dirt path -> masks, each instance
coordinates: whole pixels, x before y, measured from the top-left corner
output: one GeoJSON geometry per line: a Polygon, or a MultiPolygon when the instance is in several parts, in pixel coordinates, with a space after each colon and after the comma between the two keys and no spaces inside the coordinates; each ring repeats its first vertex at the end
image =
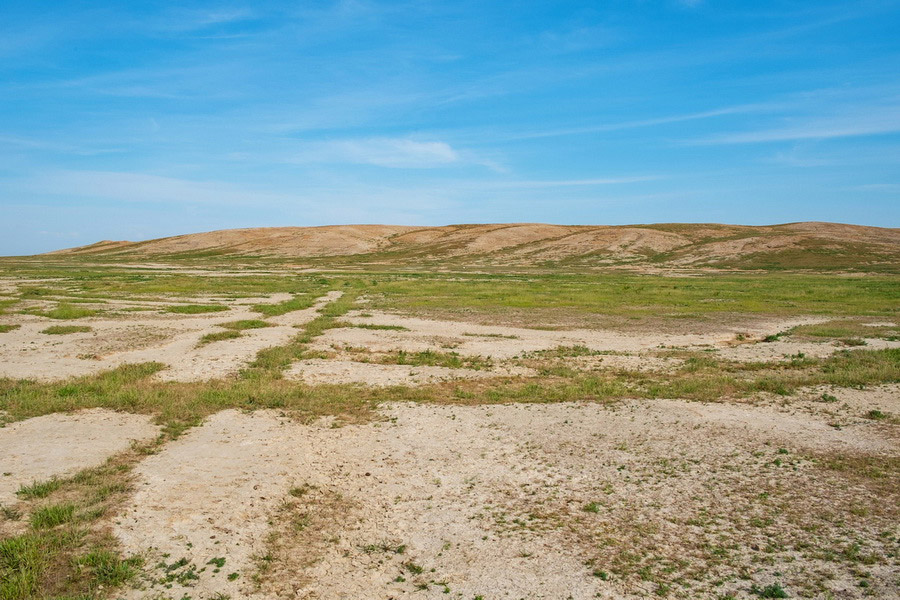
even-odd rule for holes
{"type": "Polygon", "coordinates": [[[73,474],[80,470],[101,464],[108,457],[129,448],[132,442],[153,439],[159,432],[159,427],[152,424],[150,417],[107,411],[100,408],[71,414],[53,414],[10,424],[0,429],[0,504],[16,502],[15,492],[23,485],[73,474]]]}

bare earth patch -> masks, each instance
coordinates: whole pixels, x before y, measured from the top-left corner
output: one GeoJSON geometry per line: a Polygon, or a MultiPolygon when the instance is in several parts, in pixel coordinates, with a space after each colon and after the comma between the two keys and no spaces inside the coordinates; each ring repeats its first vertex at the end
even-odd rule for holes
{"type": "Polygon", "coordinates": [[[132,442],[150,440],[159,434],[159,427],[151,423],[151,417],[94,409],[71,414],[52,414],[10,424],[0,429],[0,504],[15,502],[17,490],[22,486],[72,474],[82,469],[98,465],[108,457],[129,448],[132,442]]]}
{"type": "Polygon", "coordinates": [[[858,567],[843,551],[856,542],[865,554],[866,589],[889,598],[898,575],[887,530],[897,534],[889,497],[872,498],[865,482],[842,489],[824,461],[837,456],[879,461],[898,459],[896,440],[876,423],[862,421],[841,429],[830,426],[827,418],[773,407],[664,401],[629,401],[618,405],[581,404],[470,406],[395,405],[385,408],[385,421],[335,428],[295,423],[272,412],[222,412],[137,466],[138,492],[114,529],[128,552],[145,552],[151,566],[144,588],[129,597],[149,598],[154,580],[167,597],[298,598],[630,598],[670,590],[680,597],[714,597],[727,593],[749,599],[751,585],[783,584],[793,595],[830,589],[848,598],[862,597],[858,567]],[[873,529],[854,526],[863,514],[873,529]],[[836,518],[852,528],[833,527],[836,518]]]}
{"type": "Polygon", "coordinates": [[[462,369],[434,366],[419,366],[357,362],[349,360],[323,359],[310,359],[296,362],[286,374],[288,378],[301,380],[311,384],[359,383],[377,387],[400,385],[422,385],[430,383],[460,379],[490,378],[499,376],[527,373],[526,369],[484,370],[462,369]]]}
{"type": "MultiPolygon", "coordinates": [[[[370,317],[361,317],[359,313],[350,313],[346,319],[353,324],[402,327],[406,330],[379,330],[356,328],[331,329],[315,341],[314,349],[328,350],[334,347],[364,347],[372,351],[403,350],[409,352],[432,350],[451,350],[464,355],[509,359],[528,352],[543,351],[562,346],[584,346],[595,351],[637,352],[666,347],[702,347],[731,344],[736,336],[731,328],[703,334],[662,334],[658,332],[628,333],[610,330],[585,329],[545,330],[511,327],[481,325],[456,321],[444,321],[407,317],[382,312],[370,312],[370,317]]],[[[760,336],[784,330],[797,325],[818,322],[815,318],[777,319],[765,324],[757,324],[748,334],[760,336]]]]}

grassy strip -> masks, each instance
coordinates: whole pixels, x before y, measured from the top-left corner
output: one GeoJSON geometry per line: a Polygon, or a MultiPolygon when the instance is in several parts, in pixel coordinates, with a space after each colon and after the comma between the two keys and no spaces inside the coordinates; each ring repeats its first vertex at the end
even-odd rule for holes
{"type": "Polygon", "coordinates": [[[50,598],[76,598],[85,600],[106,597],[110,591],[126,583],[136,575],[141,564],[140,558],[124,558],[120,556],[115,538],[109,532],[105,517],[126,498],[132,486],[132,466],[146,454],[153,452],[166,439],[162,436],[153,443],[140,446],[110,459],[103,465],[83,471],[68,479],[56,479],[23,487],[19,492],[20,502],[14,507],[4,507],[3,513],[5,520],[28,521],[25,531],[0,540],[0,600],[26,600],[50,598]]]}
{"type": "Polygon", "coordinates": [[[0,333],[6,333],[20,328],[20,325],[16,324],[0,324],[0,333]]]}
{"type": "Polygon", "coordinates": [[[61,303],[56,307],[47,311],[36,310],[36,309],[25,311],[28,314],[61,320],[72,320],[97,315],[99,311],[76,306],[66,303],[61,303]]]}
{"type": "Polygon", "coordinates": [[[55,335],[63,335],[75,333],[84,333],[92,331],[91,327],[85,326],[51,326],[41,331],[42,334],[55,335]]]}
{"type": "Polygon", "coordinates": [[[885,325],[871,326],[857,320],[832,320],[824,323],[794,327],[790,332],[791,335],[819,338],[842,339],[877,338],[893,341],[900,340],[900,327],[892,325],[885,325]]]}
{"type": "Polygon", "coordinates": [[[298,295],[289,300],[280,303],[272,304],[257,304],[251,309],[268,317],[279,316],[291,312],[308,308],[312,306],[316,302],[316,297],[312,295],[300,296],[298,295]]]}
{"type": "Polygon", "coordinates": [[[272,324],[262,320],[251,319],[249,320],[241,320],[218,325],[227,329],[238,331],[253,329],[264,328],[274,326],[272,324]]]}
{"type": "Polygon", "coordinates": [[[388,325],[366,324],[348,324],[344,326],[369,330],[379,330],[402,331],[410,331],[407,327],[396,325],[388,325]]]}
{"type": "MultiPolygon", "coordinates": [[[[0,274],[9,277],[32,279],[55,279],[53,287],[33,288],[36,292],[31,297],[71,294],[70,285],[75,284],[81,293],[99,297],[133,298],[138,297],[154,298],[204,296],[255,297],[276,293],[297,293],[304,292],[317,293],[326,288],[333,287],[333,282],[319,274],[298,274],[287,270],[269,274],[240,273],[240,269],[229,265],[225,268],[235,276],[225,277],[156,271],[127,265],[113,267],[84,264],[77,260],[48,261],[45,257],[34,261],[0,259],[0,274]]],[[[25,285],[19,290],[27,289],[25,285]]]]}
{"type": "Polygon", "coordinates": [[[245,379],[280,378],[283,372],[295,361],[303,358],[307,345],[314,339],[329,329],[345,326],[337,319],[350,311],[358,295],[355,291],[348,291],[338,299],[324,306],[317,317],[302,326],[302,333],[296,336],[286,345],[264,349],[258,353],[256,359],[241,373],[245,379]]]}
{"type": "Polygon", "coordinates": [[[197,344],[197,348],[211,343],[241,337],[240,331],[234,330],[225,330],[227,331],[216,332],[207,334],[201,337],[197,344]]]}
{"type": "Polygon", "coordinates": [[[715,275],[699,278],[676,279],[661,276],[605,273],[593,275],[539,275],[535,276],[491,275],[441,277],[432,275],[383,277],[372,291],[372,307],[387,310],[485,312],[514,309],[519,310],[563,309],[587,313],[629,317],[679,317],[722,313],[800,315],[816,314],[896,316],[900,293],[896,277],[884,276],[857,278],[793,274],[741,275],[715,275]]]}
{"type": "MultiPolygon", "coordinates": [[[[368,388],[349,384],[310,386],[280,379],[281,372],[303,353],[313,333],[307,329],[288,346],[264,350],[257,359],[257,363],[236,380],[185,383],[152,381],[148,378],[164,366],[157,363],[127,365],[102,374],[49,383],[0,379],[0,410],[8,411],[10,420],[95,407],[156,415],[173,431],[195,424],[208,415],[227,408],[247,409],[272,408],[290,411],[303,418],[342,414],[348,420],[367,420],[375,407],[384,402],[403,401],[467,404],[522,402],[609,401],[625,398],[681,398],[714,402],[726,397],[744,397],[763,392],[789,394],[807,386],[828,385],[851,387],[900,382],[900,349],[842,351],[827,359],[744,365],[715,361],[687,365],[672,374],[620,371],[582,373],[574,370],[561,377],[495,379],[447,382],[420,387],[368,388]]],[[[311,321],[314,332],[327,330],[330,316],[311,321]]]]}
{"type": "Polygon", "coordinates": [[[419,366],[433,366],[457,369],[471,369],[475,370],[490,369],[493,364],[490,359],[478,356],[471,356],[461,355],[456,352],[441,352],[430,350],[415,352],[408,352],[401,350],[387,353],[381,353],[372,361],[381,364],[389,364],[419,366]]]}
{"type": "Polygon", "coordinates": [[[0,316],[6,312],[6,309],[16,304],[19,300],[16,298],[5,298],[0,300],[0,316]]]}
{"type": "Polygon", "coordinates": [[[203,314],[208,313],[221,312],[229,310],[228,306],[220,305],[206,305],[193,304],[189,305],[180,305],[168,307],[166,312],[181,314],[203,314]]]}

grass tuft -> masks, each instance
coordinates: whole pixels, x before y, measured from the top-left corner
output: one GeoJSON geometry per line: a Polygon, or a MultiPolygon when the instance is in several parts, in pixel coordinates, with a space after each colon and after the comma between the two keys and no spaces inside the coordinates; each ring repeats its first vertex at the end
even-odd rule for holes
{"type": "Polygon", "coordinates": [[[99,311],[78,306],[66,303],[60,303],[58,306],[48,311],[33,310],[27,311],[30,314],[60,320],[71,320],[88,317],[96,315],[99,311]]]}
{"type": "Polygon", "coordinates": [[[220,324],[219,326],[232,330],[239,331],[251,329],[256,329],[270,327],[274,325],[263,320],[253,319],[249,319],[247,320],[241,320],[220,324]]]}
{"type": "Polygon", "coordinates": [[[201,337],[197,344],[198,347],[211,343],[241,337],[240,331],[234,330],[225,330],[227,331],[216,332],[207,334],[201,337]]]}
{"type": "Polygon", "coordinates": [[[62,483],[59,479],[54,478],[43,482],[33,482],[32,484],[23,486],[17,491],[17,495],[21,498],[25,499],[44,498],[48,496],[59,488],[62,483]]]}
{"type": "Polygon", "coordinates": [[[167,308],[167,312],[179,314],[190,314],[188,315],[210,313],[227,311],[229,308],[223,305],[212,305],[190,304],[188,305],[181,305],[171,306],[167,308]]]}
{"type": "Polygon", "coordinates": [[[72,504],[48,505],[37,509],[31,515],[31,526],[35,529],[49,529],[72,521],[75,517],[75,506],[72,504]]]}
{"type": "Polygon", "coordinates": [[[279,316],[291,312],[308,308],[314,304],[315,300],[315,296],[310,295],[306,296],[296,296],[289,300],[280,303],[272,304],[260,304],[253,306],[253,310],[262,314],[268,317],[279,316]]]}
{"type": "Polygon", "coordinates": [[[76,333],[84,333],[92,331],[91,327],[85,326],[74,326],[76,325],[65,326],[59,325],[61,326],[51,326],[41,331],[41,333],[51,335],[64,335],[76,333]]]}

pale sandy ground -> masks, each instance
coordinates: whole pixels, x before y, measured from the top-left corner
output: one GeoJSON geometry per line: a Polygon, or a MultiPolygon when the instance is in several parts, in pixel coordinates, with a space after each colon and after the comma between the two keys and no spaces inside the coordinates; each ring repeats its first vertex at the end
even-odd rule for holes
{"type": "Polygon", "coordinates": [[[0,504],[15,503],[17,490],[24,485],[73,474],[83,469],[99,465],[108,457],[129,448],[132,442],[151,440],[159,434],[159,427],[151,423],[151,418],[144,415],[134,415],[96,409],[70,414],[53,414],[10,424],[0,429],[0,504]]]}
{"type": "MultiPolygon", "coordinates": [[[[311,350],[338,354],[328,360],[315,359],[297,362],[285,376],[310,383],[362,383],[379,386],[424,384],[455,379],[533,374],[527,368],[503,362],[566,346],[584,346],[595,352],[614,352],[620,356],[576,358],[569,361],[572,366],[589,369],[622,368],[644,370],[666,370],[679,362],[651,355],[656,351],[675,348],[714,350],[719,357],[739,361],[787,360],[792,356],[825,357],[845,347],[835,343],[780,340],[771,343],[735,343],[737,332],[747,336],[750,341],[796,326],[826,321],[817,317],[774,319],[695,334],[628,333],[606,329],[542,330],[408,317],[381,312],[367,313],[353,311],[344,318],[349,323],[406,327],[409,331],[379,330],[345,327],[328,330],[311,344],[311,350]],[[492,368],[479,370],[364,364],[367,356],[345,352],[346,348],[378,353],[399,351],[416,352],[428,350],[489,358],[495,362],[492,368]]],[[[5,315],[0,320],[21,324],[20,328],[0,335],[0,377],[52,380],[101,372],[125,364],[155,361],[167,365],[155,378],[168,381],[199,381],[233,376],[254,359],[261,349],[285,344],[298,333],[295,327],[312,320],[323,305],[338,298],[342,292],[330,291],[310,308],[267,319],[273,327],[245,330],[239,338],[219,341],[198,347],[198,341],[206,334],[223,330],[217,325],[241,319],[257,319],[261,316],[249,309],[255,303],[286,301],[288,294],[228,301],[221,298],[193,298],[193,302],[227,303],[228,312],[185,316],[170,313],[124,312],[64,322],[30,315],[5,315]],[[39,333],[50,325],[88,325],[93,331],[59,336],[39,333]]],[[[164,308],[172,303],[110,301],[108,305],[164,308]]],[[[900,347],[899,342],[867,338],[866,347],[872,349],[900,347]]]]}
{"type": "MultiPolygon", "coordinates": [[[[585,532],[627,519],[660,523],[659,547],[678,543],[676,521],[717,502],[729,502],[730,486],[757,480],[759,485],[817,477],[808,461],[779,473],[769,465],[778,447],[788,448],[791,457],[806,452],[853,452],[898,456],[897,440],[871,421],[851,418],[838,430],[825,417],[807,412],[801,400],[797,407],[751,406],[660,400],[627,402],[610,406],[584,404],[465,406],[392,405],[384,409],[386,421],[332,428],[327,420],[313,426],[300,425],[272,411],[223,411],[137,466],[138,490],[113,527],[127,552],[146,554],[150,565],[185,558],[201,572],[193,587],[153,587],[153,575],[128,598],[216,598],[218,593],[237,598],[461,598],[630,598],[653,592],[652,586],[601,581],[584,562],[597,556],[596,544],[585,532]],[[272,551],[267,533],[292,514],[302,516],[305,528],[289,529],[284,556],[279,555],[261,588],[252,582],[258,557],[272,551]],[[590,501],[603,501],[601,514],[586,514],[581,508],[590,501]],[[288,490],[308,486],[314,491],[293,499],[288,490]],[[218,574],[208,562],[219,556],[227,560],[218,574]],[[403,563],[419,564],[425,571],[415,575],[403,563]],[[531,522],[541,511],[556,517],[531,522]],[[403,545],[402,555],[389,550],[403,545]]],[[[753,566],[751,581],[732,580],[704,598],[736,590],[742,598],[751,582],[783,581],[824,565],[803,558],[775,567],[753,566]]],[[[900,385],[864,390],[840,390],[843,405],[900,411],[900,385]]],[[[848,598],[859,597],[855,581],[831,582],[848,598]]],[[[879,581],[899,575],[878,566],[873,577],[879,581]]],[[[878,587],[879,598],[892,597],[888,588],[878,587]]]]}
{"type": "MultiPolygon", "coordinates": [[[[384,352],[400,350],[415,352],[428,350],[453,351],[463,355],[508,359],[530,352],[549,350],[557,347],[582,345],[596,351],[638,352],[651,349],[674,347],[702,347],[733,342],[737,331],[728,327],[713,333],[672,335],[649,332],[639,334],[605,330],[576,329],[556,331],[500,326],[492,326],[400,316],[381,312],[368,312],[372,317],[363,317],[358,312],[349,314],[346,320],[355,324],[398,326],[405,327],[410,331],[374,330],[355,328],[331,329],[315,340],[313,348],[324,350],[345,346],[366,348],[371,351],[384,352]]],[[[803,318],[777,319],[738,330],[759,337],[800,325],[820,322],[826,319],[808,317],[803,318]]]]}
{"type": "MultiPolygon", "coordinates": [[[[45,380],[55,380],[105,371],[124,364],[156,361],[168,366],[156,376],[162,380],[193,381],[219,378],[234,374],[253,359],[261,349],[285,344],[298,333],[295,327],[313,319],[320,307],[340,296],[342,292],[334,291],[325,295],[311,308],[267,319],[274,327],[245,330],[240,338],[221,341],[197,347],[197,343],[205,334],[222,331],[218,324],[245,319],[259,319],[262,315],[250,310],[250,306],[261,303],[276,303],[291,298],[285,293],[263,298],[246,298],[236,302],[212,298],[191,299],[197,303],[223,303],[229,305],[229,311],[194,315],[133,313],[120,313],[113,317],[100,315],[71,321],[61,321],[30,315],[5,316],[3,322],[15,322],[22,325],[19,329],[0,335],[0,377],[45,380]],[[91,326],[91,332],[62,335],[48,335],[39,333],[51,325],[74,325],[91,326]]],[[[167,306],[171,304],[148,303],[152,306],[167,306]]]]}
{"type": "Polygon", "coordinates": [[[285,374],[286,378],[300,380],[312,384],[360,383],[370,386],[381,387],[403,385],[417,385],[461,379],[479,379],[503,376],[526,376],[534,374],[533,370],[520,367],[503,367],[487,370],[480,370],[431,366],[418,366],[368,363],[337,359],[307,359],[296,362],[285,374]]]}
{"type": "MultiPolygon", "coordinates": [[[[751,362],[755,361],[764,362],[784,360],[788,360],[801,354],[811,358],[824,358],[840,350],[853,349],[839,342],[803,342],[783,340],[772,342],[739,345],[717,349],[715,357],[742,362],[751,362]]],[[[872,338],[874,339],[864,339],[865,345],[856,347],[871,350],[878,350],[888,348],[900,348],[900,341],[891,341],[872,338]]]]}

